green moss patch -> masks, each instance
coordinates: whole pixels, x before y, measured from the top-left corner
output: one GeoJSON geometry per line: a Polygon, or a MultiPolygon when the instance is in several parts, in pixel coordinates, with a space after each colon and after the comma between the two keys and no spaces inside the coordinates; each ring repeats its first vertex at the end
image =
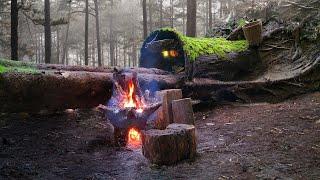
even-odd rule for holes
{"type": "Polygon", "coordinates": [[[8,60],[0,59],[0,73],[12,72],[27,73],[37,73],[38,71],[34,65],[32,64],[18,61],[14,61],[8,60]]]}
{"type": "Polygon", "coordinates": [[[198,57],[202,55],[210,55],[215,54],[221,58],[222,58],[226,57],[226,53],[235,52],[240,52],[244,51],[248,49],[248,43],[246,40],[232,41],[227,40],[224,38],[197,38],[189,37],[185,36],[173,29],[169,28],[165,28],[158,30],[161,32],[168,32],[175,33],[182,43],[183,49],[184,51],[187,55],[190,61],[194,61],[198,57]]]}
{"type": "Polygon", "coordinates": [[[224,38],[198,38],[188,37],[183,35],[179,32],[174,29],[168,28],[164,28],[157,31],[162,32],[168,32],[175,33],[180,41],[182,42],[183,49],[184,51],[187,55],[190,61],[194,61],[198,57],[202,55],[210,55],[214,54],[221,58],[225,58],[226,57],[226,53],[235,52],[241,52],[247,50],[249,46],[248,42],[246,40],[232,41],[227,40],[224,38]]]}

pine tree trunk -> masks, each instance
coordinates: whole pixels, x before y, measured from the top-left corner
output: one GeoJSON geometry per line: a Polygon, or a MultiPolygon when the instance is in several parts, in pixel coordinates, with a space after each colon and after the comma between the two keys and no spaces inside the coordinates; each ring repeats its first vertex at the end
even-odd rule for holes
{"type": "Polygon", "coordinates": [[[57,32],[56,30],[57,34],[56,44],[57,46],[57,52],[56,57],[57,55],[56,63],[58,64],[62,63],[60,61],[60,27],[57,27],[57,32]]]}
{"type": "Polygon", "coordinates": [[[186,12],[185,1],[183,1],[182,4],[183,8],[182,6],[183,12],[183,16],[182,14],[183,18],[182,17],[183,24],[183,34],[186,34],[186,22],[185,18],[186,12]]]}
{"type": "Polygon", "coordinates": [[[211,31],[213,27],[212,20],[212,0],[209,0],[209,31],[211,31]]]}
{"type": "Polygon", "coordinates": [[[152,3],[153,0],[149,0],[149,8],[148,6],[149,14],[149,32],[151,33],[153,30],[153,12],[152,14],[153,8],[153,3],[152,5],[153,1],[152,3]]]}
{"type": "Polygon", "coordinates": [[[63,51],[62,58],[62,64],[64,64],[68,65],[67,61],[68,51],[68,39],[70,26],[71,12],[71,3],[69,3],[68,18],[68,23],[67,25],[65,38],[63,51]]]}
{"type": "Polygon", "coordinates": [[[45,0],[45,63],[50,64],[51,62],[51,49],[52,45],[51,32],[51,26],[50,9],[50,0],[45,0]]]}
{"type": "MultiPolygon", "coordinates": [[[[110,32],[109,36],[110,42],[110,49],[109,47],[110,53],[110,64],[111,66],[115,66],[115,56],[114,52],[115,48],[114,44],[113,29],[113,15],[110,11],[110,18],[109,30],[110,32]]],[[[113,8],[113,0],[111,0],[111,6],[110,10],[113,8]]]]}
{"type": "Polygon", "coordinates": [[[88,44],[89,36],[88,38],[89,34],[88,36],[89,26],[88,28],[89,24],[89,4],[88,0],[86,0],[85,5],[85,65],[88,65],[88,51],[89,49],[88,44]]]}
{"type": "Polygon", "coordinates": [[[170,15],[171,13],[170,24],[171,28],[174,28],[174,9],[173,0],[170,0],[170,12],[171,10],[170,15]]]}
{"type": "Polygon", "coordinates": [[[147,21],[147,13],[146,4],[146,0],[144,0],[142,1],[143,11],[143,38],[146,39],[148,34],[147,21]]]}
{"type": "Polygon", "coordinates": [[[11,3],[11,59],[13,60],[17,60],[19,59],[18,54],[18,5],[17,0],[12,0],[11,3]]]}
{"type": "Polygon", "coordinates": [[[196,23],[197,7],[197,1],[195,0],[187,0],[187,30],[186,35],[191,37],[195,37],[196,35],[196,23]]]}
{"type": "Polygon", "coordinates": [[[160,4],[160,26],[162,29],[163,25],[163,0],[159,0],[160,4]]]}
{"type": "Polygon", "coordinates": [[[95,5],[96,25],[96,34],[97,44],[98,62],[98,66],[101,67],[102,65],[101,47],[100,31],[99,12],[98,4],[97,0],[94,0],[95,5]]]}
{"type": "Polygon", "coordinates": [[[133,47],[132,52],[132,57],[133,55],[132,59],[132,63],[133,67],[135,67],[137,63],[137,55],[136,48],[137,50],[136,37],[136,32],[135,32],[136,30],[133,26],[133,45],[132,49],[133,47]]]}

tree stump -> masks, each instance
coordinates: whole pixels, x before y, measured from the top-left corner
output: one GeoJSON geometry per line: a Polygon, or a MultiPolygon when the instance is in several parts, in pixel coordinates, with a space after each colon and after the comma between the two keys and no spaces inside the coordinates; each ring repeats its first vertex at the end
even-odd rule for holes
{"type": "Polygon", "coordinates": [[[161,92],[162,98],[162,112],[164,124],[166,126],[164,126],[159,129],[165,129],[168,124],[173,123],[173,119],[172,102],[173,100],[177,100],[182,98],[182,90],[180,89],[168,89],[170,90],[165,90],[161,92]]]}
{"type": "Polygon", "coordinates": [[[194,116],[191,99],[189,98],[184,98],[186,99],[181,99],[172,101],[173,120],[174,123],[178,123],[185,124],[194,125],[195,121],[194,120],[194,116]]]}
{"type": "Polygon", "coordinates": [[[142,131],[142,147],[143,155],[152,163],[160,165],[171,165],[176,163],[182,160],[195,158],[196,154],[196,141],[195,128],[193,125],[181,124],[171,124],[164,130],[153,129],[146,131],[142,131]]]}

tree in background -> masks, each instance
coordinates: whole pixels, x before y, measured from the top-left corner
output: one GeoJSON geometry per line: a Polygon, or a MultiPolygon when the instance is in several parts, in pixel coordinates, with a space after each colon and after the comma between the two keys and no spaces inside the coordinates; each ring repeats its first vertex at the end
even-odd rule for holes
{"type": "Polygon", "coordinates": [[[212,30],[213,26],[212,17],[212,0],[208,0],[209,5],[208,3],[209,17],[209,28],[208,26],[209,30],[212,30]]]}
{"type": "Polygon", "coordinates": [[[18,60],[18,26],[18,5],[17,0],[12,0],[11,3],[11,59],[14,60],[18,60]]]}
{"type": "MultiPolygon", "coordinates": [[[[16,30],[17,36],[11,36],[11,28],[15,29],[15,21],[10,19],[16,19],[11,15],[10,6],[14,5],[14,1],[8,0],[0,0],[0,54],[1,58],[11,59],[11,49],[17,52],[16,59],[39,63],[43,63],[49,58],[45,58],[45,51],[51,50],[51,54],[50,63],[57,63],[73,65],[81,65],[98,66],[101,57],[101,64],[108,66],[132,66],[136,65],[139,57],[139,50],[145,36],[143,25],[143,11],[142,6],[143,0],[99,0],[81,0],[50,0],[51,23],[51,33],[45,33],[44,28],[45,24],[44,5],[44,1],[34,0],[17,0],[19,12],[18,17],[19,22],[16,30]],[[45,34],[51,34],[52,48],[45,48],[45,34]],[[9,47],[15,44],[10,41],[18,37],[20,39],[13,49],[9,47]],[[100,38],[101,52],[98,43],[100,38]],[[98,10],[94,5],[98,3],[98,10]],[[94,17],[91,22],[89,16],[94,17]],[[84,22],[86,18],[87,13],[87,24],[84,22]],[[98,21],[96,18],[96,13],[98,13],[98,21]],[[87,12],[86,11],[86,5],[88,5],[87,12]],[[97,9],[99,12],[93,12],[97,9]]],[[[238,19],[245,16],[246,7],[251,7],[253,0],[247,0],[240,1],[234,0],[197,0],[197,7],[194,7],[195,1],[179,0],[146,0],[147,6],[147,33],[163,27],[173,27],[186,34],[187,28],[187,18],[188,20],[188,35],[192,29],[191,36],[217,36],[220,32],[220,25],[224,25],[228,22],[237,22],[238,19]],[[193,15],[187,17],[187,3],[189,4],[188,15],[195,8],[193,15]],[[193,24],[191,28],[189,24],[193,24]]],[[[263,6],[270,1],[279,2],[275,0],[254,0],[255,4],[263,6]]]]}
{"type": "Polygon", "coordinates": [[[147,5],[146,0],[144,0],[142,1],[143,13],[143,37],[144,39],[147,38],[148,33],[147,22],[147,7],[146,7],[147,5]]]}
{"type": "Polygon", "coordinates": [[[90,64],[88,63],[89,59],[88,59],[89,57],[88,52],[89,46],[88,48],[89,44],[88,46],[89,37],[88,32],[89,34],[89,4],[88,0],[86,0],[85,3],[85,58],[84,56],[85,65],[86,65],[90,64]]]}
{"type": "Polygon", "coordinates": [[[99,8],[97,0],[94,0],[95,8],[96,30],[96,37],[97,43],[98,59],[98,66],[101,67],[102,65],[101,47],[100,31],[99,13],[99,8]]]}
{"type": "Polygon", "coordinates": [[[50,9],[50,0],[45,0],[45,24],[44,22],[45,29],[45,63],[50,64],[51,62],[51,48],[52,44],[51,33],[51,26],[50,9]]]}
{"type": "Polygon", "coordinates": [[[187,0],[187,24],[186,35],[191,37],[195,37],[196,35],[196,24],[197,6],[197,1],[195,0],[187,0]]]}

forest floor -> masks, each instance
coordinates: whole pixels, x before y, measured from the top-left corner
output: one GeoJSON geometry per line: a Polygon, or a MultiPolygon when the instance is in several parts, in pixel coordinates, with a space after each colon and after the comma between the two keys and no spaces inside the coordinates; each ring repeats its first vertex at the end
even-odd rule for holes
{"type": "Polygon", "coordinates": [[[242,179],[274,179],[278,178],[285,179],[320,179],[320,91],[276,104],[242,104],[222,105],[200,112],[196,112],[196,123],[198,138],[198,156],[194,162],[185,161],[174,166],[161,166],[151,165],[143,156],[140,149],[121,148],[111,147],[106,139],[112,135],[110,126],[94,111],[81,111],[70,114],[58,114],[47,116],[35,116],[31,117],[26,114],[0,115],[0,179],[135,179],[242,179]]]}

